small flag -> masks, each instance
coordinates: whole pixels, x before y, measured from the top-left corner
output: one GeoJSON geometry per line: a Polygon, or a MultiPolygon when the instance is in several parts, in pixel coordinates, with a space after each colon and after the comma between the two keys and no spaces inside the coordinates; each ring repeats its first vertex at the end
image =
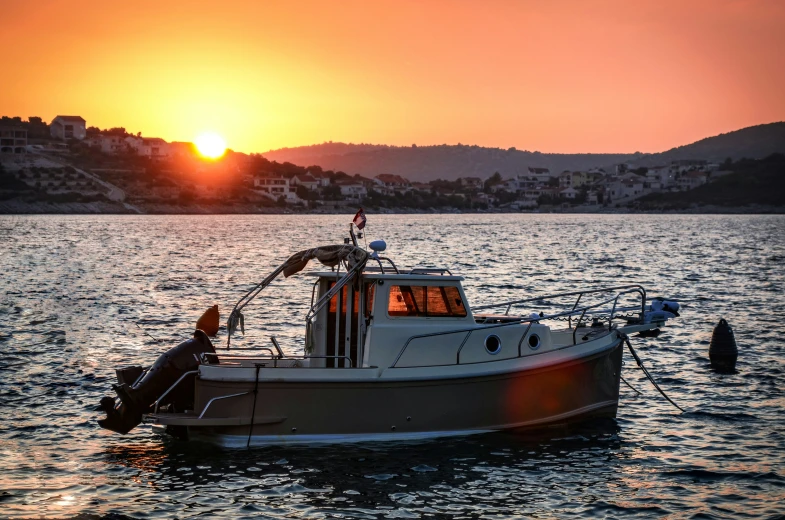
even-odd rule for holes
{"type": "Polygon", "coordinates": [[[362,208],[360,208],[356,214],[352,222],[360,231],[365,227],[367,219],[362,208]]]}

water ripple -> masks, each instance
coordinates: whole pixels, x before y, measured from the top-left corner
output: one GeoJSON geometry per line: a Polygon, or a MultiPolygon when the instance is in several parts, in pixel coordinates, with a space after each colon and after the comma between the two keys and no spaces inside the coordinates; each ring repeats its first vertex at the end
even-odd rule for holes
{"type": "MultiPolygon", "coordinates": [[[[630,359],[625,359],[625,377],[643,396],[623,387],[618,419],[589,424],[578,431],[554,432],[546,438],[502,433],[434,442],[228,451],[159,437],[144,425],[125,436],[112,435],[95,426],[97,400],[109,391],[115,366],[149,363],[164,348],[188,336],[202,311],[217,302],[224,313],[242,292],[295,250],[342,240],[347,217],[285,216],[19,216],[0,254],[3,282],[0,295],[0,516],[15,518],[347,518],[676,517],[680,518],[775,517],[785,514],[785,404],[784,307],[785,218],[781,216],[661,215],[389,215],[369,217],[368,238],[386,238],[390,254],[400,266],[446,266],[466,277],[465,288],[473,306],[592,284],[642,283],[656,296],[674,297],[684,303],[682,317],[657,338],[634,338],[638,350],[671,397],[689,411],[681,415],[656,394],[630,359]],[[736,375],[718,375],[710,370],[707,352],[712,329],[721,316],[733,325],[741,354],[736,375]]],[[[246,313],[247,345],[274,333],[288,352],[303,348],[301,318],[310,299],[310,282],[303,276],[275,283],[270,295],[246,313]]]]}

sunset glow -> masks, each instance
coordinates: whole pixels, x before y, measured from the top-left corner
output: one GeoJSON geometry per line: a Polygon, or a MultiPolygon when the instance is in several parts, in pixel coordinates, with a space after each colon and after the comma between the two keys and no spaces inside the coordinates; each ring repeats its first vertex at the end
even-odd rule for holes
{"type": "Polygon", "coordinates": [[[785,67],[779,66],[785,53],[785,2],[774,0],[656,0],[461,2],[448,1],[312,2],[263,2],[240,0],[200,4],[198,10],[188,1],[95,2],[90,0],[51,0],[44,9],[39,2],[5,2],[0,20],[0,46],[14,51],[4,54],[0,114],[52,118],[58,114],[80,114],[90,124],[104,128],[120,126],[171,141],[191,141],[193,128],[209,128],[225,138],[235,151],[252,152],[332,141],[399,145],[457,143],[556,152],[654,152],[746,126],[785,119],[785,67]]]}
{"type": "Polygon", "coordinates": [[[226,150],[226,142],[218,135],[212,132],[208,132],[200,135],[195,139],[194,144],[201,155],[207,158],[213,159],[223,156],[226,150]]]}

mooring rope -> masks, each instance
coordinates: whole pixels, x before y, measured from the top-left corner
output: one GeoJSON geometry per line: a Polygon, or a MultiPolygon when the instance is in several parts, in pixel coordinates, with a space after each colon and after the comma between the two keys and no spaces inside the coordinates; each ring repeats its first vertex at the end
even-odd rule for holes
{"type": "Polygon", "coordinates": [[[623,382],[638,395],[642,395],[640,394],[642,393],[635,388],[628,382],[625,380],[623,376],[620,376],[622,382],[623,382]]]}
{"type": "Polygon", "coordinates": [[[626,334],[622,334],[621,337],[626,343],[637,364],[642,370],[646,376],[653,385],[667,401],[677,408],[683,413],[686,411],[678,405],[668,397],[655,381],[643,364],[641,360],[633,348],[626,334]]]}
{"type": "Polygon", "coordinates": [[[155,337],[147,331],[147,330],[140,326],[138,322],[136,322],[135,325],[145,334],[157,342],[159,342],[163,341],[155,337]]]}
{"type": "Polygon", "coordinates": [[[262,365],[257,363],[255,366],[256,367],[255,378],[254,395],[252,411],[251,420],[249,427],[249,431],[246,448],[250,448],[250,443],[252,435],[254,424],[255,414],[255,410],[257,402],[258,388],[258,378],[260,369],[262,365]]]}

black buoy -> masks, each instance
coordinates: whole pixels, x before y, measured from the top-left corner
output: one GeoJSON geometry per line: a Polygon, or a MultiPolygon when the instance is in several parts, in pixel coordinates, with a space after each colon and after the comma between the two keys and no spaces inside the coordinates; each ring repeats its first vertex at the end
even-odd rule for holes
{"type": "Polygon", "coordinates": [[[738,352],[733,330],[723,317],[719,322],[713,331],[709,351],[709,355],[712,368],[718,372],[727,373],[734,373],[738,352]]]}

